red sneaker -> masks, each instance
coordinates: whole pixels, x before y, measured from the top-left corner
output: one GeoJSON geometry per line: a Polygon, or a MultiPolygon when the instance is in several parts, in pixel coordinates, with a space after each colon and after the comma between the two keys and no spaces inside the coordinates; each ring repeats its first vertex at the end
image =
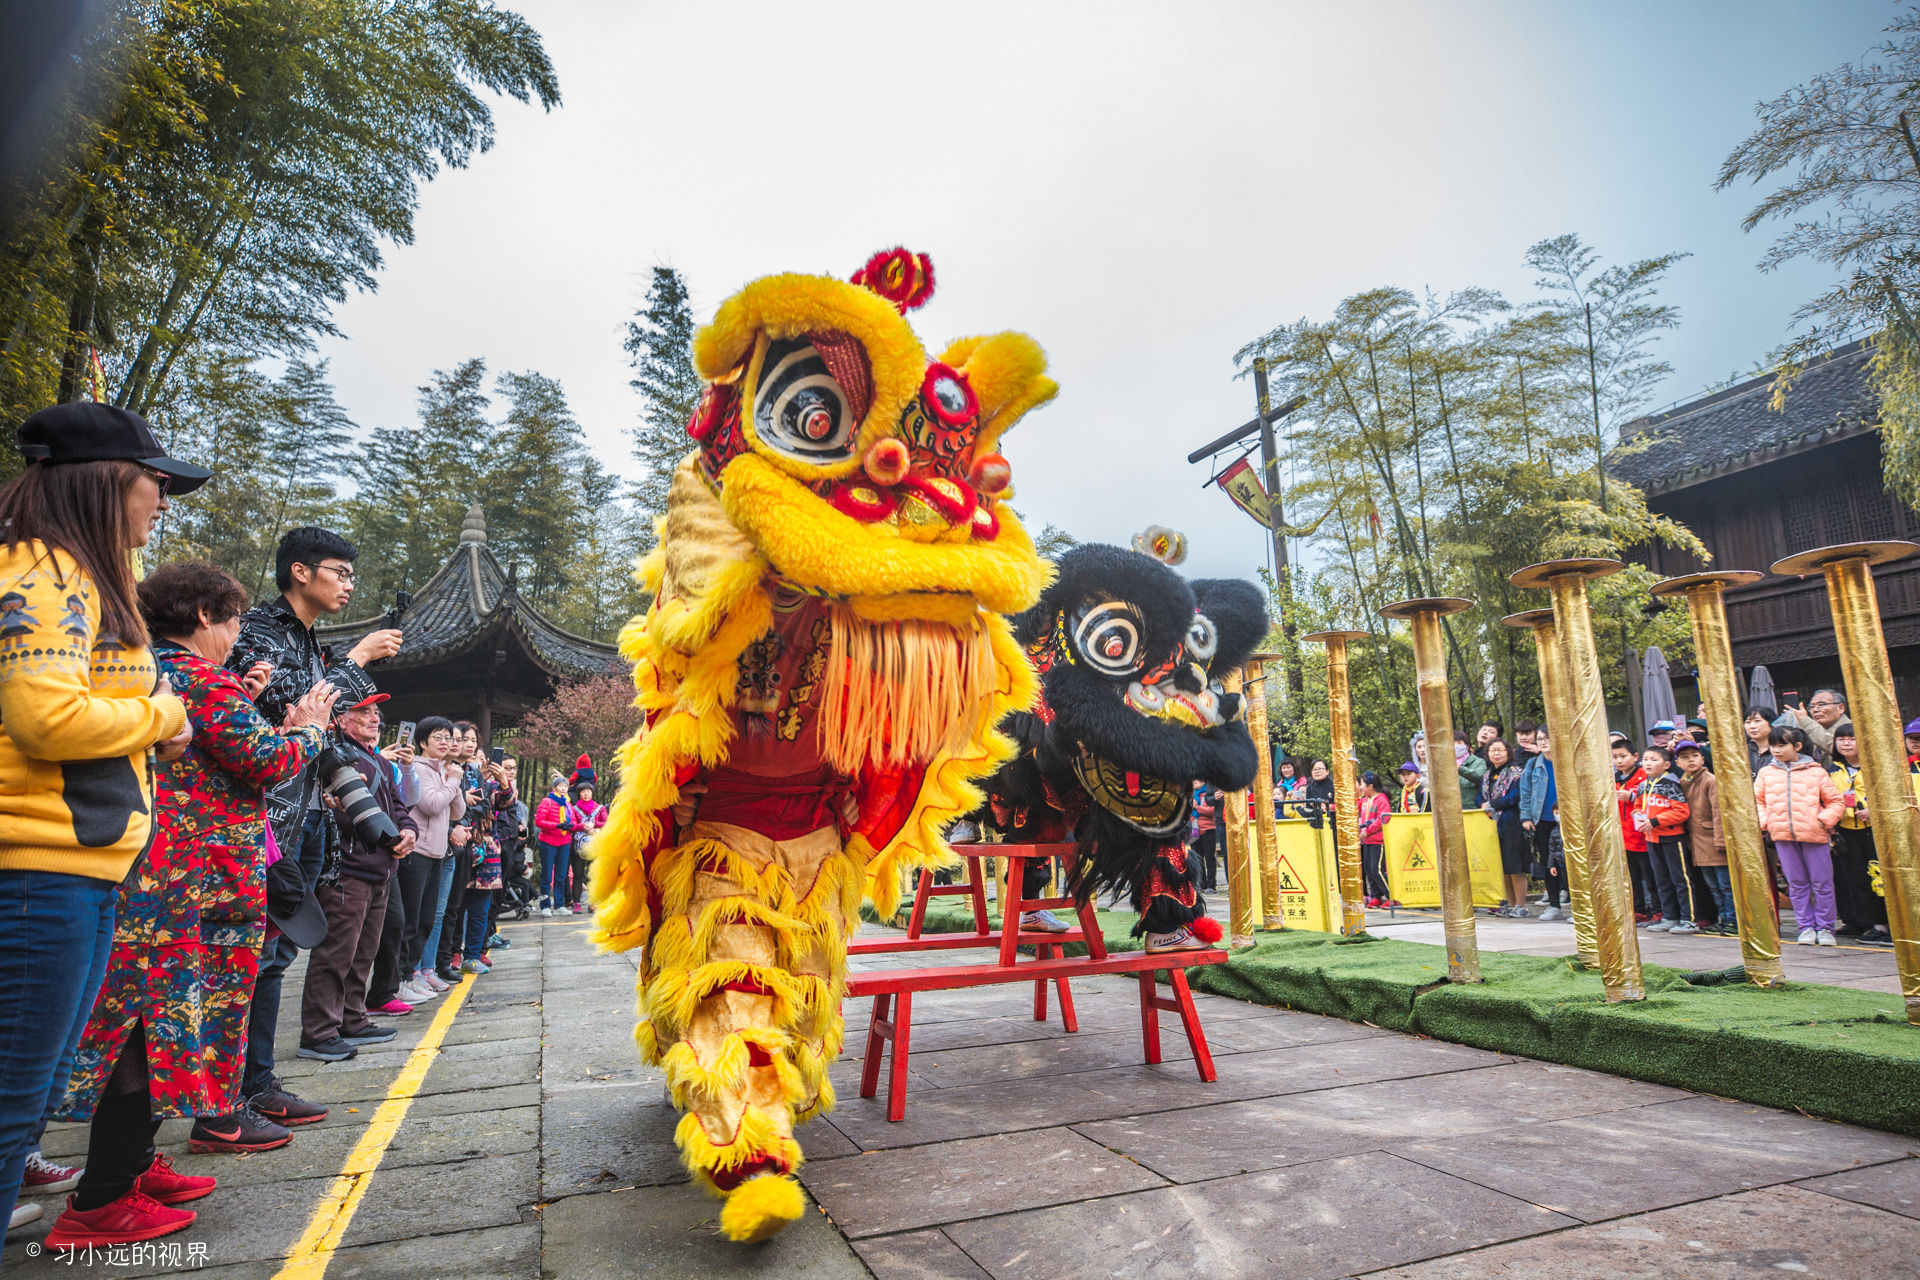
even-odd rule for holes
{"type": "Polygon", "coordinates": [[[369,1011],[369,1014],[376,1013],[389,1017],[405,1016],[414,1012],[414,1006],[395,998],[369,1011]]]}
{"type": "Polygon", "coordinates": [[[124,1196],[95,1210],[82,1212],[75,1208],[71,1199],[43,1241],[46,1250],[96,1248],[155,1239],[187,1228],[197,1219],[194,1211],[169,1207],[142,1193],[137,1187],[124,1196]]]}
{"type": "Polygon", "coordinates": [[[159,1153],[136,1183],[135,1190],[165,1205],[175,1205],[199,1199],[211,1194],[218,1184],[215,1177],[185,1175],[177,1172],[167,1154],[159,1153]]]}
{"type": "Polygon", "coordinates": [[[47,1159],[37,1150],[27,1156],[20,1195],[46,1195],[68,1193],[77,1188],[82,1169],[62,1165],[47,1159]]]}

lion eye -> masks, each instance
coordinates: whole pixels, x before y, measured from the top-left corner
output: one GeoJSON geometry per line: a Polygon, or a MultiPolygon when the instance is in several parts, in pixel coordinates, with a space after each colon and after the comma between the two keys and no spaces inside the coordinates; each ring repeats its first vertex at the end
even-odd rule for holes
{"type": "Polygon", "coordinates": [[[1096,670],[1108,675],[1118,676],[1132,673],[1139,666],[1143,621],[1137,609],[1127,602],[1115,601],[1096,604],[1084,610],[1076,620],[1073,632],[1074,646],[1096,670]]]}
{"type": "Polygon", "coordinates": [[[854,453],[858,425],[842,390],[819,351],[804,338],[772,341],[767,349],[756,394],[754,418],[755,432],[761,445],[771,451],[808,462],[838,462],[854,453]]]}
{"type": "Polygon", "coordinates": [[[1217,632],[1213,623],[1203,614],[1196,614],[1187,634],[1186,646],[1190,654],[1202,662],[1210,661],[1216,652],[1218,645],[1217,632]]]}

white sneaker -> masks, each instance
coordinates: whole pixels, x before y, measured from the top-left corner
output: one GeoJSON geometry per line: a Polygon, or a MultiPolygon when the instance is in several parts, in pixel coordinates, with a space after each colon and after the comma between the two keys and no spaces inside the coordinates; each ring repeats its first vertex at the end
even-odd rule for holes
{"type": "Polygon", "coordinates": [[[1174,951],[1207,949],[1209,945],[1200,939],[1185,925],[1171,933],[1163,934],[1149,932],[1146,936],[1144,949],[1146,953],[1151,954],[1174,951]]]}
{"type": "Polygon", "coordinates": [[[1683,920],[1674,924],[1667,932],[1674,934],[1695,934],[1700,932],[1698,925],[1690,920],[1683,920]]]}
{"type": "Polygon", "coordinates": [[[553,913],[552,907],[542,907],[541,911],[542,917],[551,917],[553,913]]]}
{"type": "Polygon", "coordinates": [[[1816,945],[1818,940],[1817,931],[1811,928],[1800,930],[1797,940],[1798,945],[1816,945]]]}
{"type": "Polygon", "coordinates": [[[411,980],[400,985],[396,994],[399,999],[406,1003],[417,1007],[436,998],[439,993],[421,987],[411,980]]]}
{"type": "Polygon", "coordinates": [[[1022,929],[1041,932],[1060,933],[1069,931],[1071,926],[1057,917],[1049,910],[1039,910],[1022,914],[1020,922],[1022,929]]]}
{"type": "Polygon", "coordinates": [[[1817,930],[1817,945],[1824,946],[1837,946],[1837,941],[1835,935],[1831,930],[1817,930]]]}
{"type": "Polygon", "coordinates": [[[444,992],[450,989],[451,985],[438,977],[437,973],[429,970],[422,970],[416,976],[416,982],[436,992],[444,992]]]}
{"type": "Polygon", "coordinates": [[[1647,932],[1651,933],[1660,932],[1670,932],[1676,928],[1675,923],[1662,920],[1647,926],[1647,932]]]}
{"type": "Polygon", "coordinates": [[[1561,914],[1558,908],[1549,906],[1541,914],[1538,919],[1542,921],[1551,921],[1559,919],[1561,914]]]}
{"type": "Polygon", "coordinates": [[[8,1228],[9,1232],[24,1225],[41,1219],[44,1214],[43,1206],[37,1202],[23,1201],[16,1204],[12,1212],[8,1228]]]}

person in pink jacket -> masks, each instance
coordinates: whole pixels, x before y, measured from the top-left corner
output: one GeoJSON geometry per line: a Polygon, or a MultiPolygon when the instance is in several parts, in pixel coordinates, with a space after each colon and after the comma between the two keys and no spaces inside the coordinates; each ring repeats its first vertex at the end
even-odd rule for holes
{"type": "Polygon", "coordinates": [[[542,916],[551,916],[555,910],[566,910],[570,863],[573,835],[580,827],[578,810],[567,800],[565,775],[555,772],[550,776],[548,793],[539,802],[533,816],[542,862],[542,916]]]}
{"type": "Polygon", "coordinates": [[[1808,739],[1798,727],[1774,727],[1768,737],[1772,761],[1755,772],[1754,789],[1763,828],[1772,837],[1787,879],[1801,945],[1836,945],[1834,931],[1836,915],[1830,842],[1831,832],[1845,812],[1843,801],[1829,774],[1808,754],[1808,739]]]}

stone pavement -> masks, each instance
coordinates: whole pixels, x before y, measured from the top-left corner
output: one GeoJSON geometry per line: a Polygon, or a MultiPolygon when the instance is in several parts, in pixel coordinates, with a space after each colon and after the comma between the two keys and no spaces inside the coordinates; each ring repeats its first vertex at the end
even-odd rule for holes
{"type": "MultiPolygon", "coordinates": [[[[888,1124],[883,1099],[857,1099],[857,1059],[835,1068],[840,1108],[801,1130],[809,1158],[802,1178],[820,1208],[764,1246],[736,1247],[715,1237],[716,1204],[683,1180],[658,1074],[639,1065],[631,1040],[633,962],[588,948],[584,917],[509,925],[515,945],[473,989],[325,1273],[350,1278],[868,1277],[878,1280],[1389,1275],[1409,1280],[1476,1277],[1740,1277],[1783,1272],[1842,1280],[1912,1280],[1920,1250],[1920,1141],[1308,1015],[1199,996],[1221,1078],[1199,1083],[1174,1019],[1162,1018],[1166,1063],[1142,1067],[1134,981],[1106,976],[1075,982],[1080,1034],[1030,1021],[1031,988],[1002,987],[919,996],[907,1120],[888,1124]]],[[[438,1005],[397,1022],[400,1038],[347,1064],[287,1063],[295,1089],[336,1109],[284,1150],[248,1157],[182,1157],[180,1165],[224,1179],[182,1241],[204,1244],[209,1277],[274,1277],[438,1005]]],[[[9,1274],[36,1278],[84,1270],[25,1254],[45,1223],[18,1232],[4,1253],[9,1274]]],[[[85,1133],[69,1126],[49,1133],[50,1154],[78,1153],[85,1133]]],[[[867,1010],[850,1002],[848,1045],[857,1054],[867,1010]]],[[[98,1274],[149,1275],[156,1269],[102,1261],[98,1274]]],[[[181,1154],[185,1125],[168,1124],[161,1143],[181,1154]]]]}

